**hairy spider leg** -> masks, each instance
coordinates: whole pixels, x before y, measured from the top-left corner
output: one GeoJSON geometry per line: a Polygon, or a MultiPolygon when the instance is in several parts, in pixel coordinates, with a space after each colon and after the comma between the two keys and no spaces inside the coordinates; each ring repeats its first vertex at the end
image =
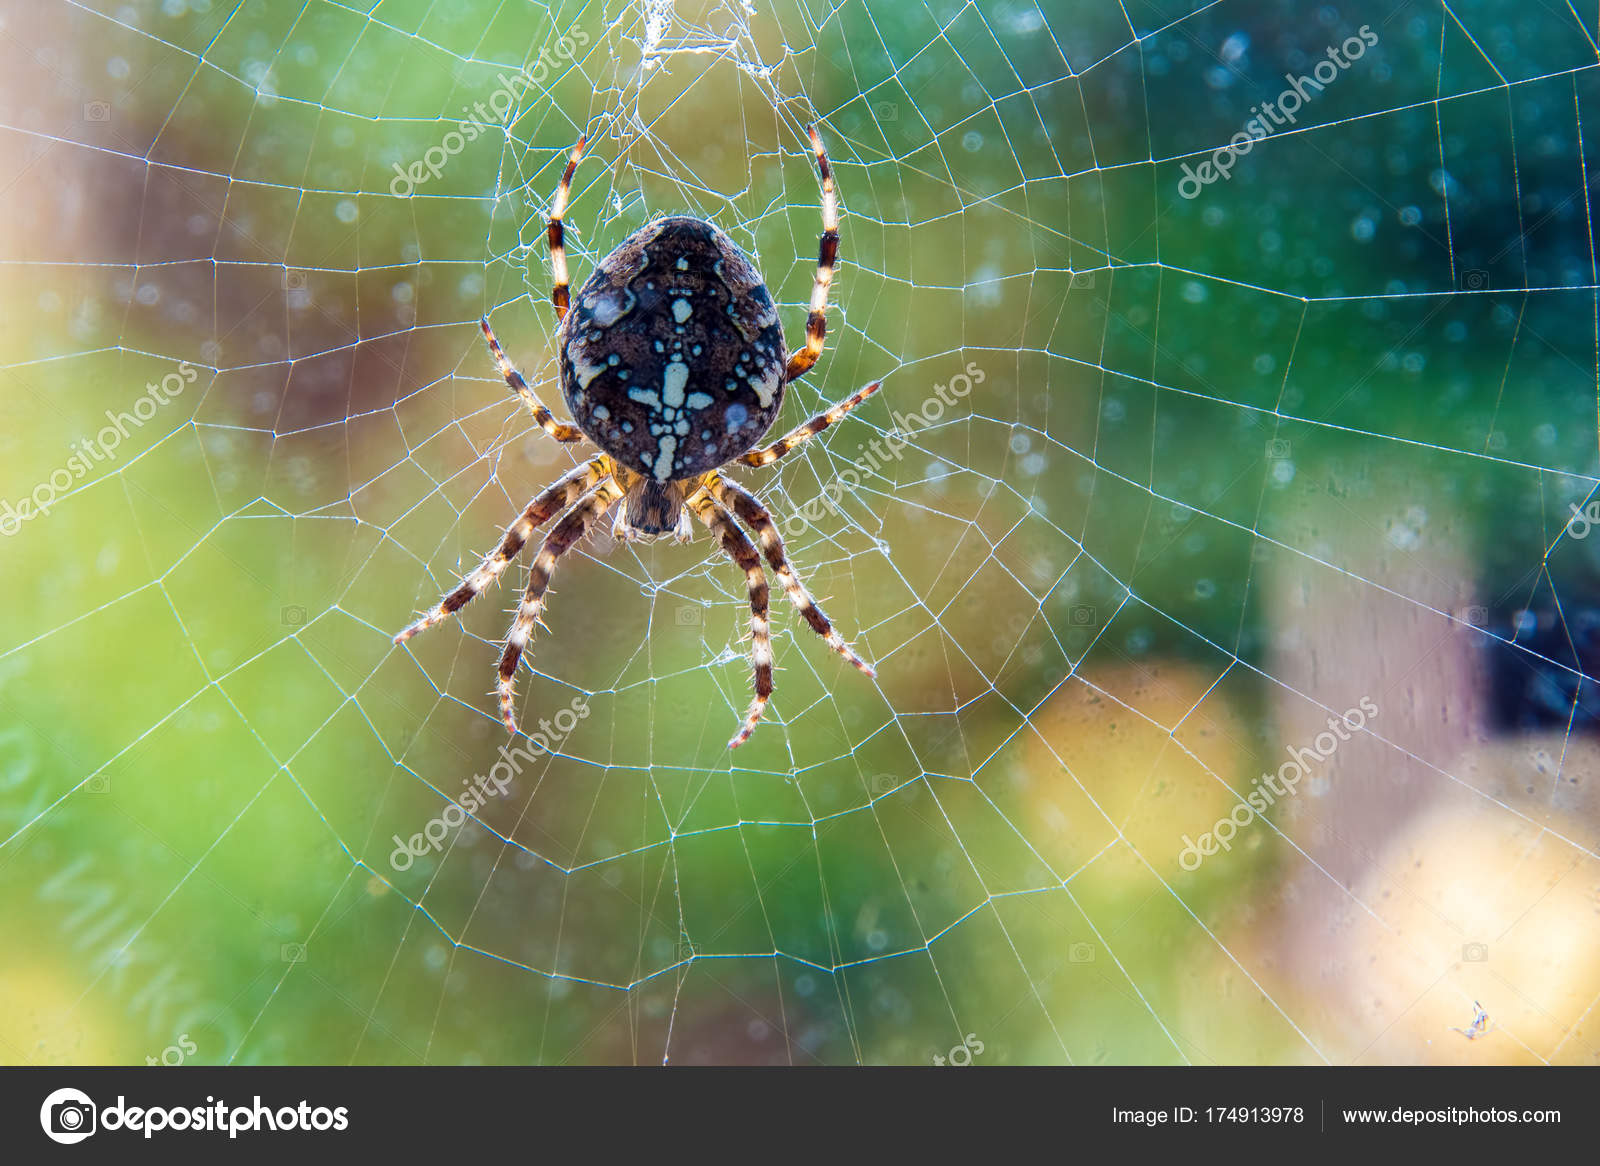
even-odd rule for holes
{"type": "Polygon", "coordinates": [[[564,320],[570,305],[569,277],[564,240],[563,222],[569,198],[571,183],[578,163],[583,156],[586,145],[586,137],[580,137],[572,149],[563,176],[556,192],[547,226],[547,241],[551,257],[553,280],[552,299],[558,323],[564,320]]]}
{"type": "Polygon", "coordinates": [[[773,662],[770,641],[769,590],[757,551],[726,508],[707,488],[700,488],[685,503],[715,536],[719,537],[724,551],[745,573],[751,611],[750,625],[751,641],[750,657],[753,669],[755,695],[738,730],[728,743],[728,749],[736,748],[748,740],[762,717],[773,690],[773,662]]]}
{"type": "Polygon", "coordinates": [[[506,382],[546,433],[559,442],[568,443],[583,440],[584,436],[578,426],[557,421],[551,413],[532,391],[523,375],[505,355],[485,315],[480,320],[480,328],[506,382]]]}
{"type": "Polygon", "coordinates": [[[839,249],[838,203],[831,168],[818,131],[813,124],[807,130],[821,180],[823,232],[820,240],[819,257],[806,326],[806,342],[803,348],[790,357],[783,378],[785,384],[796,380],[814,366],[822,351],[826,329],[826,309],[839,249]]]}
{"type": "Polygon", "coordinates": [[[814,631],[824,639],[827,645],[868,677],[875,677],[875,670],[855,653],[833,627],[823,610],[810,595],[798,573],[787,558],[782,540],[769,511],[744,487],[714,472],[707,475],[706,488],[756,534],[764,557],[776,575],[789,600],[814,631]]]}
{"type": "Polygon", "coordinates": [[[779,459],[841,419],[879,390],[882,381],[874,381],[810,419],[767,447],[748,452],[737,459],[742,463],[753,466],[765,466],[779,459]]]}
{"type": "Polygon", "coordinates": [[[397,645],[437,624],[464,607],[496,581],[523,547],[533,531],[579,497],[609,472],[609,457],[601,453],[581,464],[548,487],[532,500],[519,518],[508,527],[499,546],[472,572],[423,616],[393,638],[397,645]]]}
{"type": "Polygon", "coordinates": [[[544,608],[544,598],[557,562],[622,495],[621,489],[610,476],[602,479],[574,503],[548,535],[530,568],[527,586],[510,631],[498,669],[497,691],[501,716],[509,732],[516,734],[517,726],[513,707],[515,695],[514,680],[519,661],[544,608]]]}

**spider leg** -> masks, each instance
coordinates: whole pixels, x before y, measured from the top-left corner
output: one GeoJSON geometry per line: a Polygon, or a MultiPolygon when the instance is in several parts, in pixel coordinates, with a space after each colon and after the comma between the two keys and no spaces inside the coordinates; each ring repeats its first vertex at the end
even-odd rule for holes
{"type": "Polygon", "coordinates": [[[687,508],[681,510],[673,534],[674,541],[679,544],[685,544],[691,541],[693,532],[692,523],[687,508]]]}
{"type": "Polygon", "coordinates": [[[822,186],[822,204],[823,232],[820,242],[819,257],[806,328],[806,342],[803,348],[790,357],[784,375],[784,383],[790,382],[805,374],[816,362],[822,352],[826,326],[826,308],[839,248],[839,226],[837,198],[830,164],[815,126],[809,126],[808,135],[815,155],[822,186]]]}
{"type": "Polygon", "coordinates": [[[427,613],[394,637],[394,643],[398,644],[435,625],[462,608],[499,578],[507,566],[521,550],[533,531],[595,484],[609,470],[609,462],[605,455],[597,455],[572,470],[536,496],[517,520],[508,527],[498,548],[427,613]]]}
{"type": "Polygon", "coordinates": [[[622,489],[607,475],[579,498],[550,532],[530,568],[527,586],[510,631],[498,669],[497,693],[502,720],[513,735],[517,730],[513,706],[515,694],[514,679],[518,664],[541,614],[550,579],[559,558],[582,538],[591,525],[613,504],[622,497],[622,489]]]}
{"type": "Polygon", "coordinates": [[[800,577],[787,558],[782,540],[769,511],[744,487],[713,472],[707,475],[706,486],[718,500],[731,508],[738,518],[756,533],[763,555],[777,577],[791,603],[816,633],[823,637],[828,646],[841,655],[853,666],[869,677],[875,677],[875,670],[852,650],[833,627],[825,614],[809,593],[800,577]]]}
{"type": "Polygon", "coordinates": [[[881,381],[874,381],[845,399],[812,418],[769,446],[745,453],[738,460],[744,464],[755,466],[765,466],[781,458],[795,448],[838,421],[881,388],[881,381]]]}
{"type": "Polygon", "coordinates": [[[730,750],[747,741],[762,717],[773,690],[773,670],[768,611],[769,589],[756,550],[724,505],[704,488],[696,491],[686,503],[714,535],[719,537],[724,551],[745,573],[751,610],[751,658],[754,674],[755,696],[738,731],[728,743],[730,750]]]}
{"type": "Polygon", "coordinates": [[[565,443],[575,442],[583,439],[583,432],[574,425],[558,422],[532,391],[522,374],[510,361],[501,347],[486,317],[481,317],[480,327],[503,376],[511,389],[515,392],[540,426],[555,440],[565,443]]]}
{"type": "Polygon", "coordinates": [[[563,220],[569,198],[570,186],[578,163],[582,157],[586,146],[586,138],[580,137],[570,154],[568,163],[556,193],[547,227],[547,240],[552,262],[553,276],[552,300],[559,324],[565,318],[570,304],[569,279],[564,242],[563,220]]]}

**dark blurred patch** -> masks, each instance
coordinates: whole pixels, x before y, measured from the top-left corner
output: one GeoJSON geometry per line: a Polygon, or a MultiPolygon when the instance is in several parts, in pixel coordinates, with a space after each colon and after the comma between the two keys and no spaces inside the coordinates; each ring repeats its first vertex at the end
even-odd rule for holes
{"type": "MultiPolygon", "coordinates": [[[[128,100],[89,110],[107,149],[58,152],[50,161],[50,200],[30,210],[27,253],[88,255],[95,262],[77,292],[72,349],[129,348],[187,361],[219,373],[198,418],[209,423],[266,427],[281,435],[384,409],[449,372],[461,353],[460,333],[432,325],[474,322],[481,307],[471,265],[424,263],[415,226],[382,195],[363,194],[355,176],[342,194],[294,185],[306,172],[300,135],[263,131],[245,145],[218,132],[202,101],[181,101],[174,107],[128,100]],[[240,181],[246,161],[261,172],[287,178],[240,181]]],[[[335,156],[355,174],[368,163],[358,137],[333,110],[322,119],[348,132],[335,156]]],[[[136,76],[150,72],[149,60],[130,64],[136,76]]]]}
{"type": "Polygon", "coordinates": [[[1600,722],[1600,682],[1594,678],[1600,671],[1600,593],[1592,588],[1579,592],[1563,589],[1560,607],[1553,603],[1489,611],[1487,629],[1500,639],[1487,639],[1494,728],[1510,734],[1542,728],[1571,728],[1575,731],[1593,731],[1600,722]]]}

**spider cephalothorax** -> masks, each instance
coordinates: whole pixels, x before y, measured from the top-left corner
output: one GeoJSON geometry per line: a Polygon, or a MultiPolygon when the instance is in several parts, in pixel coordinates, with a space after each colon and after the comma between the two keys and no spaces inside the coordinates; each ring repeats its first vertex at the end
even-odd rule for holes
{"type": "Polygon", "coordinates": [[[631,235],[600,263],[573,301],[569,293],[562,226],[572,178],[586,142],[574,146],[552,207],[547,229],[553,269],[561,391],[577,425],[556,421],[505,355],[485,318],[481,328],[506,380],[547,433],[560,442],[587,439],[602,449],[537,496],[506,532],[499,548],[440,603],[395,638],[400,643],[458,610],[498,578],[537,527],[565,509],[530,568],[528,585],[500,662],[498,690],[502,720],[515,733],[513,681],[518,663],[541,613],[554,564],[606,510],[621,502],[613,528],[621,539],[652,538],[668,532],[687,542],[691,513],[719,537],[724,550],[745,573],[750,602],[755,698],[730,746],[747,741],[773,691],[764,558],[805,620],[836,651],[869,676],[874,672],[840,638],[790,565],[772,517],[751,493],[718,471],[733,462],[757,467],[771,463],[838,420],[879,388],[875,381],[764,449],[754,448],[778,416],[785,386],[812,368],[822,350],[828,292],[838,251],[837,202],[829,163],[815,128],[808,131],[822,184],[824,229],[803,348],[789,355],[772,297],[749,258],[715,225],[686,215],[656,218],[631,235]],[[758,536],[760,554],[740,526],[741,521],[758,536]]]}

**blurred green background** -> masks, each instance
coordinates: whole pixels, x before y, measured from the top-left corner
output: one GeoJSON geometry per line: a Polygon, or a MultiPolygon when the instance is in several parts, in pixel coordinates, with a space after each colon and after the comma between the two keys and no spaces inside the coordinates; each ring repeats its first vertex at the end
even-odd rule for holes
{"type": "Polygon", "coordinates": [[[1600,826],[1595,545],[1578,522],[1597,480],[1597,285],[1590,183],[1600,58],[1593,19],[1529,4],[1304,3],[534,4],[507,0],[11,2],[0,5],[0,142],[5,150],[0,368],[0,922],[0,1062],[877,1063],[1595,1062],[1600,1059],[1600,826]],[[798,339],[815,264],[820,200],[802,129],[817,120],[834,161],[845,211],[827,354],[785,402],[784,427],[877,377],[885,391],[799,455],[745,478],[785,520],[793,559],[880,677],[855,675],[774,598],[778,690],[767,723],[736,753],[724,747],[748,696],[743,580],[708,542],[623,549],[601,532],[568,559],[519,685],[524,726],[580,706],[578,725],[421,858],[394,855],[502,756],[491,678],[521,569],[454,620],[397,649],[389,638],[469,570],[534,491],[573,464],[508,396],[477,336],[481,312],[556,411],[543,217],[572,141],[590,135],[567,223],[575,279],[655,212],[709,216],[754,256],[798,339]],[[1224,851],[1189,871],[1181,854],[1286,757],[1364,697],[1382,711],[1224,851]],[[1288,84],[1365,25],[1377,42],[1195,199],[1178,186],[1288,84]],[[97,454],[81,445],[181,368],[195,378],[97,454]],[[896,458],[870,452],[913,411],[928,421],[896,458]],[[978,384],[932,409],[964,370],[978,384]]]}

